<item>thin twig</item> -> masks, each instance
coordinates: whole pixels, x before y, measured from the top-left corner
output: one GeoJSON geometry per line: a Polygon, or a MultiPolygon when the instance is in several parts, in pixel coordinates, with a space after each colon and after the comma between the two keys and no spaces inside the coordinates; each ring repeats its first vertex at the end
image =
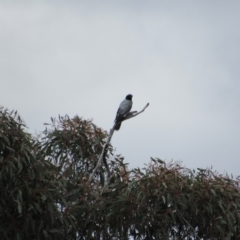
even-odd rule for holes
{"type": "Polygon", "coordinates": [[[104,192],[104,191],[107,187],[111,180],[114,176],[114,174],[110,175],[109,175],[108,179],[105,181],[104,186],[102,192],[104,192]]]}

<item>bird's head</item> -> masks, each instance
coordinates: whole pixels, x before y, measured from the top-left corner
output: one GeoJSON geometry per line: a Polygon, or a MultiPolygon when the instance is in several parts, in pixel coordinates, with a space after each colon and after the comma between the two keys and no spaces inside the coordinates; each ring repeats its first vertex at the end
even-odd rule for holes
{"type": "Polygon", "coordinates": [[[131,101],[133,96],[134,95],[128,94],[126,97],[126,99],[131,101]]]}

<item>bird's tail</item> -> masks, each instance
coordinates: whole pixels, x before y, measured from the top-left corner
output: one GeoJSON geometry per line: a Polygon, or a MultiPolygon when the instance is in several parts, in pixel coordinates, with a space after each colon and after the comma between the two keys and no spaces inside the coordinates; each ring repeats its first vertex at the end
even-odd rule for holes
{"type": "Polygon", "coordinates": [[[115,122],[114,129],[115,130],[119,131],[117,130],[119,130],[121,126],[121,122],[115,122]]]}

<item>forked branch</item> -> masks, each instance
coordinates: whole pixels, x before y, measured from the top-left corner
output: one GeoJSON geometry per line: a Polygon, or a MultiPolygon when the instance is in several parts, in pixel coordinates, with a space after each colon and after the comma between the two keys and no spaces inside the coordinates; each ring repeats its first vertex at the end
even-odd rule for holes
{"type": "Polygon", "coordinates": [[[139,112],[135,111],[133,111],[129,113],[124,117],[122,121],[128,120],[129,119],[135,117],[145,111],[145,110],[149,105],[149,103],[147,103],[145,107],[140,111],[139,112]]]}

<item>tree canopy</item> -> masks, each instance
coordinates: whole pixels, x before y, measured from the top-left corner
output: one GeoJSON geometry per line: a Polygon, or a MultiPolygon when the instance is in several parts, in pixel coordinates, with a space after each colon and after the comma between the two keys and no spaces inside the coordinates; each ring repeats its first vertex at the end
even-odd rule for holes
{"type": "Polygon", "coordinates": [[[17,112],[1,108],[0,113],[0,239],[65,239],[69,240],[84,239],[240,239],[240,202],[239,179],[231,176],[221,175],[209,169],[202,169],[190,170],[184,167],[178,162],[168,162],[152,158],[144,169],[129,169],[122,156],[116,153],[110,143],[104,155],[104,164],[99,167],[90,182],[87,182],[97,163],[108,137],[108,133],[95,125],[92,121],[77,117],[60,116],[46,125],[46,129],[38,136],[34,136],[28,132],[25,124],[17,112]]]}

